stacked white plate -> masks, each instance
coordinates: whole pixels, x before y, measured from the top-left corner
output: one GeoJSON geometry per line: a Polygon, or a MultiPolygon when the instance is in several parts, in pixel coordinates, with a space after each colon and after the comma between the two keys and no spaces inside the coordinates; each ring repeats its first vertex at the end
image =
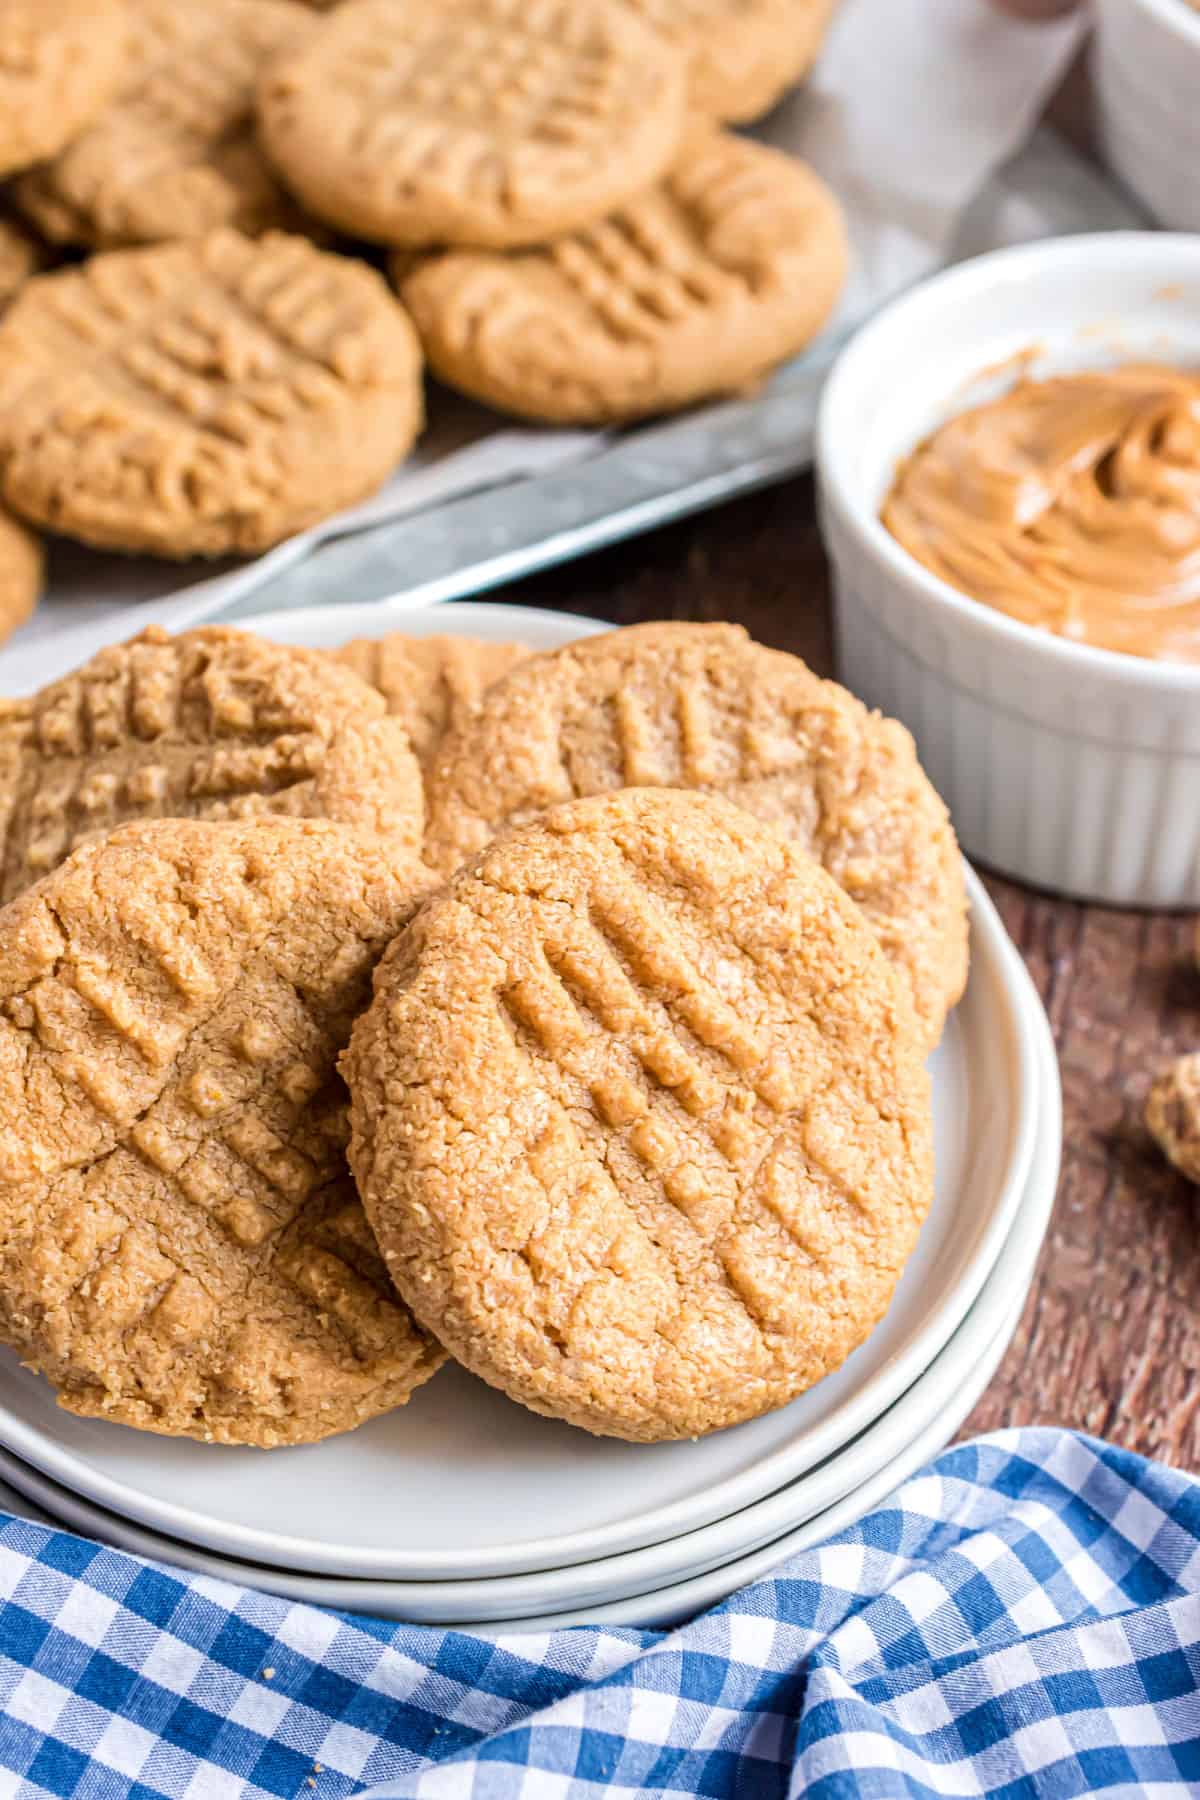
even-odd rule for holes
{"type": "MultiPolygon", "coordinates": [[[[1053,1203],[1059,1165],[1061,1113],[1056,1061],[1045,1014],[1027,973],[975,875],[967,873],[973,918],[970,986],[932,1060],[938,1172],[934,1207],[884,1322],[839,1371],[777,1413],[700,1441],[645,1447],[604,1440],[532,1415],[455,1368],[445,1370],[400,1411],[323,1445],[265,1453],[163,1439],[58,1412],[50,1388],[6,1353],[0,1359],[0,1475],[16,1492],[16,1510],[37,1509],[77,1531],[143,1554],[314,1603],[426,1623],[531,1630],[576,1623],[667,1624],[693,1614],[805,1546],[851,1524],[950,1440],[988,1383],[1019,1321],[1053,1203]]],[[[417,610],[397,604],[284,612],[240,622],[280,641],[330,647],[359,634],[459,632],[549,647],[600,627],[573,617],[491,604],[417,610]]]]}

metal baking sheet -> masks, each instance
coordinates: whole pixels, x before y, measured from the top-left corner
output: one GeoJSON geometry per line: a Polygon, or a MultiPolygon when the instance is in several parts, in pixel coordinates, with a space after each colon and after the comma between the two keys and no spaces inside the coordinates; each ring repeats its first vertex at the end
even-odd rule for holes
{"type": "Polygon", "coordinates": [[[365,602],[396,596],[427,605],[478,594],[516,578],[632,536],[798,472],[811,464],[817,399],[844,335],[829,336],[779,371],[752,397],[716,404],[606,438],[595,454],[560,471],[502,484],[379,528],[336,540],[312,553],[303,563],[262,584],[222,613],[225,619],[310,604],[365,602]]]}

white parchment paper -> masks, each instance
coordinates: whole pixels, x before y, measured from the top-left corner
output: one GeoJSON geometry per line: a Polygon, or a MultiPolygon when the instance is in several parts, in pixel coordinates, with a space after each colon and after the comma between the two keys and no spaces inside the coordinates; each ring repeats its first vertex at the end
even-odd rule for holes
{"type": "MultiPolygon", "coordinates": [[[[953,257],[1023,238],[1130,223],[1130,208],[1109,185],[1049,134],[1033,135],[1046,103],[1080,44],[1081,21],[1032,26],[1003,17],[982,0],[844,0],[813,79],[755,131],[756,135],[807,158],[834,187],[848,212],[855,268],[832,331],[844,331],[898,290],[953,257]]],[[[178,630],[215,614],[300,558],[317,542],[444,502],[479,488],[532,476],[586,457],[604,440],[602,433],[512,429],[485,411],[438,396],[433,426],[416,453],[372,502],[254,561],[218,567],[123,559],[60,544],[52,547],[50,589],[38,612],[0,654],[0,692],[24,692],[41,680],[51,639],[58,667],[155,620],[178,630]]]]}

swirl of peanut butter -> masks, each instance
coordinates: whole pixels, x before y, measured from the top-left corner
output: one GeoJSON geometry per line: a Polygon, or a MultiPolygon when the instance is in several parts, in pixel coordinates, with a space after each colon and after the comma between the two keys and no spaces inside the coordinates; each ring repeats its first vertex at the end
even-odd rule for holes
{"type": "Polygon", "coordinates": [[[1200,663],[1200,375],[1150,363],[1020,383],[1001,397],[948,420],[901,464],[881,514],[885,526],[913,556],[954,588],[1025,623],[1085,644],[1149,658],[1200,663]]]}

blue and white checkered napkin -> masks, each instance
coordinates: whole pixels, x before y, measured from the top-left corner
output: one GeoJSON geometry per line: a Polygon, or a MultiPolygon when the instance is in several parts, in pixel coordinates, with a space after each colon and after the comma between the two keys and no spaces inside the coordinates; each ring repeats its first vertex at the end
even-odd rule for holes
{"type": "Polygon", "coordinates": [[[171,1570],[0,1514],[0,1797],[94,1800],[248,1800],[356,1795],[538,1800],[589,1800],[593,1796],[831,1797],[1139,1795],[1157,1800],[1200,1793],[1200,1483],[1112,1447],[1064,1432],[1033,1429],[999,1434],[950,1451],[860,1524],[675,1633],[583,1629],[492,1640],[324,1612],[171,1570]]]}

